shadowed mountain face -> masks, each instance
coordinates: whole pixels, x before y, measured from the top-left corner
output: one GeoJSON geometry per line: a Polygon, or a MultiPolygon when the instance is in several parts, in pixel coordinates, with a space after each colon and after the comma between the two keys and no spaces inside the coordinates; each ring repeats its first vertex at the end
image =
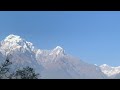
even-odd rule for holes
{"type": "Polygon", "coordinates": [[[18,68],[23,68],[21,67],[29,66],[35,68],[36,71],[41,74],[41,78],[50,79],[79,79],[77,78],[84,79],[100,79],[107,78],[107,76],[103,73],[99,67],[95,65],[89,64],[79,59],[65,53],[65,51],[62,47],[58,46],[55,48],[51,50],[47,50],[35,49],[35,48],[32,43],[27,41],[19,36],[11,34],[12,35],[7,36],[2,42],[1,40],[0,49],[0,60],[3,61],[7,56],[13,63],[14,64],[10,67],[14,70],[18,68]]]}

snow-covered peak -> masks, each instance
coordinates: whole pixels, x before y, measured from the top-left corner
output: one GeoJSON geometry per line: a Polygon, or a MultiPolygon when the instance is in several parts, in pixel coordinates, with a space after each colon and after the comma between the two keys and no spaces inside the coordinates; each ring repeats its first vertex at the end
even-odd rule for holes
{"type": "Polygon", "coordinates": [[[58,46],[52,50],[50,54],[51,55],[64,55],[65,53],[65,51],[62,47],[58,46]]]}
{"type": "Polygon", "coordinates": [[[56,51],[55,50],[61,51],[65,51],[64,50],[62,47],[58,46],[52,50],[56,51]]]}
{"type": "Polygon", "coordinates": [[[112,76],[117,74],[120,73],[120,66],[116,67],[112,67],[106,64],[104,64],[100,66],[101,69],[103,73],[107,75],[108,76],[112,76]]]}
{"type": "Polygon", "coordinates": [[[62,47],[58,46],[54,49],[60,49],[58,50],[64,49],[62,47]]]}
{"type": "Polygon", "coordinates": [[[33,51],[34,47],[32,43],[30,42],[28,42],[24,39],[17,35],[10,34],[10,35],[6,37],[2,42],[1,40],[1,49],[5,49],[3,50],[10,52],[8,51],[18,50],[23,52],[27,50],[29,51],[33,51]]]}
{"type": "Polygon", "coordinates": [[[95,64],[93,65],[97,66],[99,65],[95,64]]]}
{"type": "Polygon", "coordinates": [[[99,66],[101,67],[110,67],[110,66],[106,64],[102,64],[102,65],[99,66]]]}
{"type": "Polygon", "coordinates": [[[13,42],[18,42],[22,40],[22,38],[20,38],[20,36],[12,34],[11,34],[5,38],[4,41],[8,42],[6,41],[13,42]]]}
{"type": "Polygon", "coordinates": [[[7,36],[2,42],[2,44],[3,44],[11,46],[17,46],[15,45],[19,46],[17,45],[21,46],[25,46],[23,45],[27,42],[19,36],[17,35],[16,35],[11,34],[7,36]]]}

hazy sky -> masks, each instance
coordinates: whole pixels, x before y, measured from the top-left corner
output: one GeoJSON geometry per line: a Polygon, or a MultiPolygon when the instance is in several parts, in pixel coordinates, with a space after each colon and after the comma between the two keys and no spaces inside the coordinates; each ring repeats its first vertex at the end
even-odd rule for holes
{"type": "Polygon", "coordinates": [[[21,11],[5,11],[1,11],[0,14],[0,40],[4,39],[7,35],[12,34],[20,35],[22,37],[31,42],[37,47],[41,49],[52,49],[59,45],[65,49],[66,53],[70,54],[74,56],[78,57],[84,61],[88,62],[89,63],[96,64],[100,65],[105,63],[112,66],[116,66],[120,65],[120,12],[111,11],[111,12],[106,11],[100,12],[102,11],[21,11]]]}

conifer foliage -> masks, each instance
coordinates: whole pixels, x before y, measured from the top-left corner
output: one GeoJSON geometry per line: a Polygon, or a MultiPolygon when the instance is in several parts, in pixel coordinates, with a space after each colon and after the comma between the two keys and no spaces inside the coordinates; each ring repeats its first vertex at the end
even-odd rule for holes
{"type": "Polygon", "coordinates": [[[0,79],[38,79],[39,74],[38,73],[36,74],[34,69],[28,66],[27,67],[23,67],[23,69],[19,69],[14,72],[10,72],[10,67],[12,63],[13,62],[10,62],[8,58],[7,58],[4,63],[3,62],[0,66],[0,79]]]}

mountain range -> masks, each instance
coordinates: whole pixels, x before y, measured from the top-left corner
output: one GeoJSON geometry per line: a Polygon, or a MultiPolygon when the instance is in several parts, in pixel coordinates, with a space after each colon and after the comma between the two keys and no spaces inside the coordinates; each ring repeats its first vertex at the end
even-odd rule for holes
{"type": "Polygon", "coordinates": [[[62,47],[58,46],[57,45],[54,49],[48,50],[44,50],[38,49],[30,42],[29,42],[17,35],[9,34],[5,39],[0,42],[0,63],[4,62],[6,58],[10,58],[8,59],[13,63],[11,66],[11,71],[13,71],[19,68],[22,68],[26,66],[29,66],[35,69],[36,71],[36,72],[40,73],[41,77],[38,78],[45,79],[106,79],[111,78],[118,79],[120,76],[120,66],[118,67],[112,67],[105,64],[99,66],[85,62],[80,59],[66,53],[64,49],[62,47]]]}

